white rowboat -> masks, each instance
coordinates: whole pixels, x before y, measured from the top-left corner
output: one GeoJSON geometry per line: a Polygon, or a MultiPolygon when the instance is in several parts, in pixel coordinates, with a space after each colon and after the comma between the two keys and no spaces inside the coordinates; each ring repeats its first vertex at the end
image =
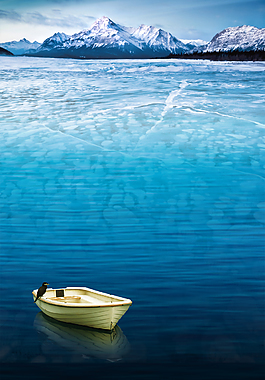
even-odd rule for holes
{"type": "MultiPolygon", "coordinates": [[[[112,330],[131,305],[132,301],[128,299],[108,294],[84,287],[69,287],[65,288],[57,289],[48,288],[43,296],[36,301],[37,306],[48,316],[60,321],[80,325],[107,330],[112,330]]],[[[32,293],[35,301],[38,289],[34,289],[32,293]]]]}

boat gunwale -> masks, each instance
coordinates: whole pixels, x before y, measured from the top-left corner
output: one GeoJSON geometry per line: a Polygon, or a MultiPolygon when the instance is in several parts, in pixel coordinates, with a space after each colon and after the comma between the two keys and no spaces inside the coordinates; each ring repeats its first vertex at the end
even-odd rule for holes
{"type": "MultiPolygon", "coordinates": [[[[78,304],[80,303],[62,303],[62,301],[55,300],[43,297],[43,296],[38,299],[37,302],[40,301],[54,306],[70,308],[91,308],[108,307],[129,306],[133,303],[130,299],[120,297],[94,290],[89,288],[83,287],[67,287],[65,288],[60,288],[56,289],[52,288],[48,288],[47,291],[52,290],[60,290],[62,289],[67,290],[65,289],[72,290],[84,290],[97,294],[109,297],[110,298],[116,298],[120,299],[120,301],[112,302],[104,304],[89,304],[89,305],[84,303],[78,304]]],[[[31,292],[36,299],[37,293],[37,289],[36,289],[31,292]]]]}

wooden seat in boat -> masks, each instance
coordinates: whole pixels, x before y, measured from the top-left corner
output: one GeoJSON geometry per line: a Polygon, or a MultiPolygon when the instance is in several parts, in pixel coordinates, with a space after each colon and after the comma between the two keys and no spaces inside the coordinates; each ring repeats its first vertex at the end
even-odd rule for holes
{"type": "Polygon", "coordinates": [[[49,297],[49,299],[61,301],[69,301],[74,300],[72,301],[81,300],[81,297],[79,296],[65,296],[63,297],[49,297]]]}

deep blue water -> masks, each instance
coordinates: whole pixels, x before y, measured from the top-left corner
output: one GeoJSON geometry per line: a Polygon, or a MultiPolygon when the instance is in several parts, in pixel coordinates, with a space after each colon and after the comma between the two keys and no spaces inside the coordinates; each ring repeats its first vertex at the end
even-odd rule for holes
{"type": "Polygon", "coordinates": [[[265,273],[264,240],[265,206],[264,179],[265,124],[264,111],[264,63],[219,63],[164,60],[138,61],[84,61],[10,57],[1,57],[0,98],[0,152],[1,156],[0,201],[1,312],[0,317],[0,357],[3,378],[49,378],[54,374],[66,377],[78,368],[78,375],[107,378],[169,378],[216,379],[223,378],[258,379],[264,376],[265,311],[264,282],[265,273]],[[85,286],[132,299],[133,305],[120,321],[116,335],[63,324],[44,317],[32,300],[32,290],[38,288],[44,280],[52,287],[85,286]]]}

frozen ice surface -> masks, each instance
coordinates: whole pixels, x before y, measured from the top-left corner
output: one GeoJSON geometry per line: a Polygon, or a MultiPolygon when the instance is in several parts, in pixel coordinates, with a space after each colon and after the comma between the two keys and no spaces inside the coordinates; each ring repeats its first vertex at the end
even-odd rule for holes
{"type": "Polygon", "coordinates": [[[265,146],[264,127],[265,63],[244,63],[167,60],[144,60],[91,61],[14,57],[1,57],[0,106],[1,191],[3,224],[6,230],[12,229],[13,237],[20,228],[25,228],[23,239],[27,239],[33,233],[44,241],[51,232],[55,239],[71,239],[74,235],[80,242],[85,241],[99,229],[113,232],[122,239],[133,231],[140,231],[163,237],[178,244],[182,250],[185,244],[193,248],[204,235],[223,236],[229,231],[234,235],[238,225],[246,223],[248,230],[259,228],[264,225],[264,156],[265,146]]]}

